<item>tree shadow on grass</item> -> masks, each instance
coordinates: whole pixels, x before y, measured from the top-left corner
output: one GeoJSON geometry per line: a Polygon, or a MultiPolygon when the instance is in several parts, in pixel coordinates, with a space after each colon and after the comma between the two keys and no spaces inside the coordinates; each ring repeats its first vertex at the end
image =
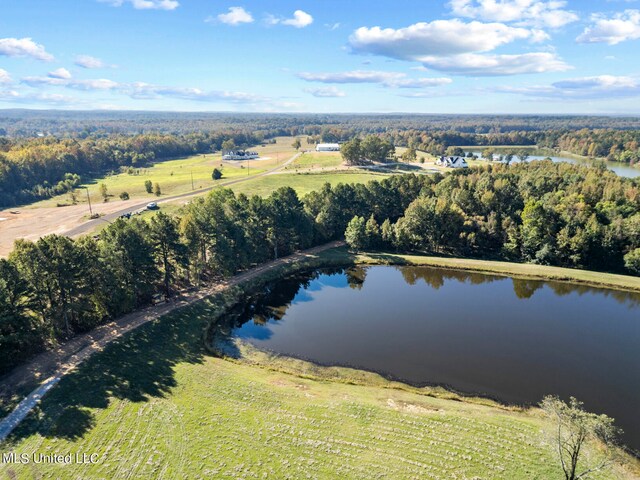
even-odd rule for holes
{"type": "Polygon", "coordinates": [[[124,399],[134,402],[146,402],[153,398],[162,398],[168,396],[177,384],[175,376],[175,366],[180,363],[201,364],[207,354],[202,341],[203,330],[210,318],[221,310],[215,300],[206,299],[193,305],[179,310],[143,326],[108,345],[104,351],[95,354],[76,370],[63,378],[58,385],[43,399],[41,404],[25,419],[8,440],[11,445],[35,434],[50,438],[78,439],[95,426],[95,416],[91,409],[103,409],[108,407],[112,399],[124,399]]]}

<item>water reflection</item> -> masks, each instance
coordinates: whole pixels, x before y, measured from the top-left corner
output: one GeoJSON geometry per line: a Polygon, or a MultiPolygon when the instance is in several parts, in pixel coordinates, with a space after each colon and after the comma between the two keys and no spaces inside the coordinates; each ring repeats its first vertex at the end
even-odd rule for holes
{"type": "Polygon", "coordinates": [[[362,368],[417,385],[441,384],[466,393],[478,393],[513,403],[537,403],[545,394],[572,395],[584,401],[589,409],[614,416],[627,432],[626,441],[636,448],[640,448],[640,419],[637,414],[640,395],[640,295],[561,282],[550,282],[428,267],[384,267],[380,266],[307,271],[272,282],[243,299],[211,330],[212,334],[236,335],[261,348],[323,364],[362,368]]]}
{"type": "MultiPolygon", "coordinates": [[[[549,156],[545,155],[530,155],[527,160],[527,162],[537,161],[549,159],[555,163],[568,163],[578,165],[593,166],[596,162],[595,160],[560,156],[554,155],[549,156]]],[[[633,178],[640,177],[640,168],[622,162],[606,161],[601,161],[606,165],[607,169],[615,173],[619,176],[629,178],[633,178]]],[[[473,151],[472,154],[479,158],[482,158],[482,151],[473,151]]],[[[512,163],[520,163],[519,159],[516,156],[512,161],[512,163]]],[[[504,154],[504,152],[497,152],[496,155],[500,154],[504,154]]],[[[466,156],[469,152],[465,152],[466,156]]]]}

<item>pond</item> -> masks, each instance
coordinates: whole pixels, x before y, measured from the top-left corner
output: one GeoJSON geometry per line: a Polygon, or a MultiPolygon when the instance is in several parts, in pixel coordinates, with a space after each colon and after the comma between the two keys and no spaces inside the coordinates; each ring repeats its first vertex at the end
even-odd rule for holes
{"type": "MultiPolygon", "coordinates": [[[[607,168],[622,177],[633,178],[640,177],[640,168],[633,167],[628,164],[619,162],[605,161],[607,168]]],[[[558,163],[558,162],[569,163],[579,165],[592,165],[594,162],[590,160],[577,158],[558,156],[530,155],[527,161],[543,160],[550,157],[552,161],[558,163]]],[[[482,152],[478,151],[471,152],[471,153],[481,159],[482,152]]],[[[520,162],[516,157],[511,161],[515,163],[520,162]]],[[[466,155],[469,152],[465,152],[466,155]]]]}
{"type": "Polygon", "coordinates": [[[590,411],[608,413],[625,431],[625,442],[640,451],[640,295],[556,282],[544,282],[425,267],[367,267],[355,267],[344,270],[318,270],[283,278],[246,298],[226,319],[228,323],[224,329],[260,348],[326,365],[350,366],[376,372],[415,385],[439,384],[464,393],[475,393],[517,404],[536,404],[546,395],[574,396],[583,401],[590,411]]]}

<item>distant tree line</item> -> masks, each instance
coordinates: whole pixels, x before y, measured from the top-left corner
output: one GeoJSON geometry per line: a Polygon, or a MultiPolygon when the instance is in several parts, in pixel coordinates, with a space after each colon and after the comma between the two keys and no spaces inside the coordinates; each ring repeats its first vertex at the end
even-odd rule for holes
{"type": "Polygon", "coordinates": [[[546,138],[541,146],[549,145],[558,149],[585,156],[606,158],[607,160],[635,164],[640,160],[640,130],[620,130],[604,129],[594,130],[582,129],[577,131],[548,133],[546,138]]]}
{"type": "Polygon", "coordinates": [[[515,148],[523,146],[535,146],[560,151],[564,151],[592,158],[604,158],[610,161],[617,161],[634,165],[640,161],[640,130],[591,130],[583,129],[578,131],[554,130],[529,132],[525,131],[514,131],[502,133],[475,134],[452,131],[441,131],[437,132],[409,130],[405,131],[394,131],[385,135],[395,144],[426,152],[436,156],[448,154],[453,147],[460,146],[481,147],[504,146],[511,146],[515,148]]]}
{"type": "Polygon", "coordinates": [[[492,134],[513,132],[562,131],[573,131],[583,129],[608,129],[621,130],[640,129],[640,117],[553,115],[472,115],[440,114],[313,114],[169,112],[121,111],[33,111],[32,110],[0,110],[0,136],[21,137],[48,136],[82,138],[92,137],[97,138],[115,134],[132,135],[155,133],[179,135],[207,131],[224,131],[238,129],[260,133],[268,137],[267,131],[276,136],[316,135],[325,137],[328,141],[347,140],[356,134],[382,134],[391,130],[448,131],[475,134],[492,134]],[[341,133],[348,130],[352,133],[346,136],[341,133]]]}
{"type": "MultiPolygon", "coordinates": [[[[387,143],[429,153],[435,156],[450,155],[454,149],[460,150],[457,154],[463,153],[458,146],[479,147],[512,146],[516,149],[525,146],[537,147],[567,152],[592,158],[604,158],[610,161],[617,161],[634,165],[640,161],[640,130],[616,130],[610,129],[592,130],[584,129],[575,131],[561,130],[496,132],[479,134],[454,131],[433,131],[427,128],[423,130],[402,130],[393,128],[381,133],[369,134],[367,138],[374,136],[387,143]]],[[[325,129],[316,137],[311,137],[310,141],[335,142],[347,142],[351,146],[354,136],[358,138],[358,133],[351,129],[325,129]]]]}
{"type": "Polygon", "coordinates": [[[0,260],[0,371],[5,371],[42,349],[150,303],[159,294],[169,299],[179,288],[198,285],[333,239],[345,238],[353,248],[407,251],[530,262],[640,275],[640,182],[619,177],[603,169],[548,162],[512,165],[498,165],[453,172],[447,175],[400,175],[367,184],[328,184],[300,199],[294,190],[284,186],[266,198],[237,195],[226,189],[216,190],[186,206],[180,218],[159,213],[148,222],[140,219],[120,219],[106,227],[97,238],[85,237],[75,240],[51,234],[35,242],[18,240],[8,260],[0,260]]]}

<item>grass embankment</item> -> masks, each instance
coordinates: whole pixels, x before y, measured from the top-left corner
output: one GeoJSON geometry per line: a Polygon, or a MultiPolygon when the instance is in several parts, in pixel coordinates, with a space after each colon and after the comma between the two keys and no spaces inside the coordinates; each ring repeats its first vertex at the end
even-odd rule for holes
{"type": "MultiPolygon", "coordinates": [[[[204,328],[241,297],[242,289],[234,288],[144,326],[108,346],[60,383],[3,447],[21,453],[98,453],[98,464],[71,465],[1,465],[0,472],[10,478],[280,478],[451,478],[546,479],[562,477],[553,449],[545,432],[552,428],[536,409],[523,411],[492,406],[490,401],[452,401],[453,394],[439,389],[417,389],[390,382],[374,374],[349,369],[320,367],[298,360],[272,356],[241,346],[241,360],[229,361],[210,356],[202,341],[204,328]]],[[[373,255],[353,257],[344,249],[330,250],[303,264],[283,267],[267,273],[261,282],[300,267],[359,261],[390,261],[373,255]]],[[[592,478],[634,478],[638,464],[630,458],[624,471],[620,466],[592,478]]],[[[416,263],[419,257],[392,256],[416,263]]]]}
{"type": "MultiPolygon", "coordinates": [[[[356,255],[355,259],[356,263],[371,264],[421,265],[480,272],[531,279],[544,280],[563,281],[581,284],[589,286],[630,291],[640,291],[640,277],[615,274],[592,271],[540,265],[508,262],[414,255],[370,252],[356,255]]],[[[345,249],[342,254],[348,258],[349,254],[345,249]]],[[[337,249],[335,254],[340,254],[341,249],[337,249]]]]}

